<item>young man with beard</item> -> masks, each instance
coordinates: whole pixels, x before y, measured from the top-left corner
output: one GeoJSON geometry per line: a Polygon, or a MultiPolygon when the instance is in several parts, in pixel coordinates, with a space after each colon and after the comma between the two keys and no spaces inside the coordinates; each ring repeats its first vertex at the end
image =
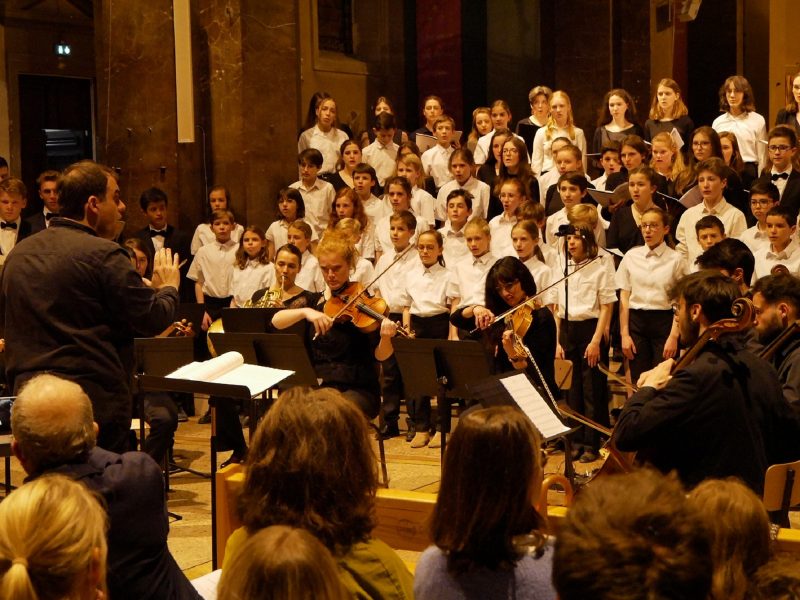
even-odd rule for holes
{"type": "MultiPolygon", "coordinates": [[[[620,415],[613,435],[619,450],[638,452],[637,458],[665,472],[676,470],[684,485],[692,487],[707,478],[739,477],[758,494],[762,492],[764,475],[769,465],[798,459],[800,428],[793,412],[783,399],[777,373],[766,361],[744,349],[742,336],[731,332],[704,344],[693,362],[672,374],[674,359],[668,359],[641,376],[639,390],[629,400],[620,415]]],[[[682,345],[692,347],[707,329],[719,320],[732,317],[731,305],[741,294],[734,280],[717,272],[702,271],[682,278],[671,292],[682,345]]]]}
{"type": "MultiPolygon", "coordinates": [[[[758,280],[753,288],[753,303],[755,307],[755,329],[761,342],[766,346],[778,337],[781,333],[798,320],[800,304],[800,280],[793,275],[769,275],[758,280]]],[[[785,399],[796,411],[800,412],[800,333],[791,336],[771,357],[771,361],[777,370],[785,399]]]]}

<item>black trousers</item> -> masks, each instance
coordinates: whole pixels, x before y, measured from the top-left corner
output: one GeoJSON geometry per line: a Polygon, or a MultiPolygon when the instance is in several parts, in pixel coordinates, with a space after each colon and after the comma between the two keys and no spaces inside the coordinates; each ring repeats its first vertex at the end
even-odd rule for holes
{"type": "Polygon", "coordinates": [[[171,395],[165,392],[144,393],[144,418],[151,428],[142,448],[158,463],[161,464],[174,442],[174,434],[178,426],[178,420],[177,407],[171,395]]]}
{"type": "Polygon", "coordinates": [[[636,348],[636,352],[633,359],[629,361],[632,384],[636,384],[640,375],[644,372],[651,369],[662,361],[664,346],[672,327],[674,317],[671,310],[648,310],[630,309],[629,314],[629,332],[636,348]]]}
{"type": "MultiPolygon", "coordinates": [[[[597,325],[597,318],[583,321],[561,321],[561,345],[565,353],[565,357],[573,362],[573,374],[572,385],[567,395],[569,407],[601,425],[609,427],[608,398],[608,386],[606,378],[597,367],[590,368],[584,356],[585,351],[595,332],[597,325]]],[[[575,439],[576,444],[582,444],[595,452],[600,449],[600,434],[595,430],[582,425],[575,439]]],[[[607,355],[608,349],[605,343],[601,343],[600,357],[607,355]]]]}
{"type": "MultiPolygon", "coordinates": [[[[381,362],[383,373],[383,384],[382,389],[384,422],[387,424],[396,424],[399,420],[399,411],[401,402],[404,395],[402,378],[396,358],[393,353],[389,358],[381,362]]],[[[398,313],[390,313],[388,318],[394,321],[402,321],[402,314],[398,313]]]]}
{"type": "MultiPolygon", "coordinates": [[[[427,317],[411,315],[411,325],[416,337],[422,339],[447,339],[449,331],[449,313],[441,313],[443,314],[427,317]]],[[[431,429],[431,401],[430,396],[407,398],[407,406],[410,420],[417,431],[425,431],[431,429]]]]}

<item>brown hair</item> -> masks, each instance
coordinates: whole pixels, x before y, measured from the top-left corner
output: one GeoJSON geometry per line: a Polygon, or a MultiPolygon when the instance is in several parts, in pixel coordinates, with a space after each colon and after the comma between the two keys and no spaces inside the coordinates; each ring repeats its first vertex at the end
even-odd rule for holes
{"type": "Polygon", "coordinates": [[[218,596],[219,600],[239,600],[247,598],[257,598],[264,600],[347,600],[350,596],[341,581],[336,563],[330,553],[315,537],[305,530],[275,524],[251,536],[237,553],[229,566],[225,568],[220,579],[218,596]]]}
{"type": "Polygon", "coordinates": [[[235,268],[244,269],[250,259],[244,249],[244,238],[247,233],[254,233],[262,240],[262,248],[256,258],[257,262],[261,264],[269,264],[269,260],[267,253],[266,238],[263,230],[256,226],[249,226],[243,231],[235,257],[235,268]]]}
{"type": "MultiPolygon", "coordinates": [[[[280,396],[259,425],[247,458],[247,474],[239,503],[240,520],[251,534],[270,525],[283,524],[302,528],[310,532],[335,554],[346,553],[353,544],[367,540],[374,525],[374,502],[377,485],[377,471],[366,418],[356,405],[336,390],[328,388],[316,389],[293,388],[280,396]]],[[[330,238],[328,233],[319,244],[330,238]]]]}
{"type": "Polygon", "coordinates": [[[476,410],[462,418],[450,441],[445,454],[441,484],[431,523],[431,533],[434,543],[447,554],[448,571],[462,573],[481,567],[492,569],[511,569],[532,545],[540,554],[545,538],[537,531],[543,522],[533,507],[533,495],[538,493],[542,475],[540,460],[540,438],[527,417],[519,409],[505,406],[476,410]],[[532,536],[521,544],[519,536],[532,536]]]}
{"type": "Polygon", "coordinates": [[[365,212],[363,205],[356,193],[352,188],[346,187],[338,191],[335,196],[334,200],[331,204],[327,229],[333,229],[340,220],[336,212],[336,201],[345,196],[350,200],[354,208],[353,214],[352,218],[358,221],[362,227],[362,231],[366,230],[368,223],[368,217],[365,212]]]}
{"type": "MultiPolygon", "coordinates": [[[[720,144],[722,139],[726,139],[731,143],[732,149],[732,154],[730,163],[728,166],[738,174],[742,173],[744,166],[744,162],[742,158],[737,139],[734,133],[727,131],[719,132],[720,144]]],[[[724,152],[723,154],[723,161],[724,159],[724,152]]]]}
{"type": "Polygon", "coordinates": [[[676,477],[666,477],[650,469],[641,469],[625,475],[613,475],[596,481],[581,492],[560,528],[556,542],[553,566],[553,581],[560,600],[575,600],[589,598],[596,600],[668,600],[706,600],[710,588],[711,568],[708,537],[696,512],[690,506],[676,477]]]}
{"type": "Polygon", "coordinates": [[[623,100],[627,106],[625,113],[623,118],[631,124],[635,124],[637,120],[636,106],[634,100],[629,92],[621,88],[614,88],[607,92],[604,97],[602,104],[598,111],[599,115],[598,117],[597,126],[601,127],[613,121],[608,105],[612,96],[617,96],[623,100]]]}
{"type": "Polygon", "coordinates": [[[680,88],[676,81],[670,78],[663,78],[658,83],[656,87],[656,91],[653,97],[649,114],[649,118],[658,121],[666,118],[673,119],[688,115],[688,108],[683,101],[680,88]],[[658,102],[658,87],[669,87],[677,96],[676,100],[673,106],[672,114],[665,115],[658,102]]]}
{"type": "Polygon", "coordinates": [[[721,112],[728,112],[730,108],[727,98],[727,90],[731,85],[737,91],[743,93],[743,96],[741,109],[744,114],[755,111],[755,101],[751,85],[745,77],[738,75],[734,75],[727,78],[719,90],[719,104],[721,112]]]}
{"type": "Polygon", "coordinates": [[[758,568],[770,559],[770,527],[768,515],[759,497],[737,479],[705,480],[688,494],[689,504],[697,510],[710,537],[713,567],[711,597],[715,600],[742,600],[745,596],[748,580],[758,568]]]}

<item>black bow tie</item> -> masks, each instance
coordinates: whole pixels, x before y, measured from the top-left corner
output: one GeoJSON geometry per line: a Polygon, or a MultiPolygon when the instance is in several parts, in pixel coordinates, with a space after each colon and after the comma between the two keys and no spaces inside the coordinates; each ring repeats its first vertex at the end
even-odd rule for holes
{"type": "Polygon", "coordinates": [[[50,212],[45,215],[46,221],[50,221],[53,218],[59,217],[59,213],[54,212],[50,212]]]}
{"type": "Polygon", "coordinates": [[[160,230],[150,229],[150,237],[154,237],[159,236],[165,237],[166,235],[166,229],[164,230],[160,230]]]}
{"type": "Polygon", "coordinates": [[[773,173],[771,176],[771,181],[775,181],[779,179],[781,179],[788,180],[789,174],[785,172],[781,173],[773,173]]]}
{"type": "Polygon", "coordinates": [[[15,222],[0,222],[0,229],[7,229],[5,228],[17,229],[18,227],[17,223],[15,222]]]}

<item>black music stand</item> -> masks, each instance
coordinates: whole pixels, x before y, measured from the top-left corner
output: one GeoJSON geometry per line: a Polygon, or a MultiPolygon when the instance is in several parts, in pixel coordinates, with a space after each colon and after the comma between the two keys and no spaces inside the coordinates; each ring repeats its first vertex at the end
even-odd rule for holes
{"type": "Polygon", "coordinates": [[[228,333],[235,332],[244,333],[253,332],[258,333],[267,331],[270,324],[275,313],[282,309],[276,308],[224,308],[222,311],[222,320],[224,332],[228,333]]]}
{"type": "Polygon", "coordinates": [[[446,393],[446,388],[437,368],[435,350],[446,340],[436,339],[411,339],[396,337],[391,341],[401,374],[406,397],[435,397],[437,401],[437,406],[441,407],[446,393]]]}
{"type": "MultiPolygon", "coordinates": [[[[172,337],[134,338],[134,347],[137,373],[158,376],[165,376],[194,359],[194,349],[195,337],[172,337]]],[[[165,492],[169,492],[169,478],[170,468],[174,467],[181,471],[190,473],[203,478],[209,478],[210,474],[170,462],[168,453],[167,463],[165,471],[165,492]]],[[[143,392],[138,399],[138,408],[140,419],[139,435],[140,443],[143,447],[145,437],[144,402],[143,392]]]]}
{"type": "Polygon", "coordinates": [[[467,386],[473,395],[480,399],[481,405],[485,407],[498,406],[513,406],[521,410],[527,415],[542,437],[542,441],[547,442],[557,439],[563,440],[565,451],[565,475],[574,489],[575,485],[575,472],[571,459],[571,444],[569,436],[577,431],[578,427],[572,427],[565,422],[557,407],[552,404],[545,394],[540,393],[534,384],[529,374],[523,371],[514,371],[494,376],[478,382],[472,383],[467,386]],[[548,410],[540,417],[526,409],[527,404],[521,404],[515,396],[503,385],[502,380],[511,377],[524,377],[536,391],[542,404],[536,403],[536,408],[543,410],[545,405],[548,410]],[[554,425],[553,416],[563,429],[551,435],[546,435],[547,425],[554,425]]]}
{"type": "Polygon", "coordinates": [[[447,391],[439,405],[439,411],[442,433],[442,459],[444,457],[446,438],[451,428],[451,398],[471,398],[470,392],[468,388],[469,384],[478,382],[492,375],[494,368],[490,358],[482,344],[473,340],[463,340],[457,341],[441,340],[434,349],[437,371],[447,391]]]}
{"type": "MultiPolygon", "coordinates": [[[[146,375],[137,375],[137,389],[142,392],[157,391],[178,392],[194,394],[205,394],[213,398],[210,402],[211,422],[212,433],[210,439],[211,469],[212,527],[212,569],[217,569],[216,516],[216,480],[215,475],[217,470],[216,429],[216,401],[242,400],[249,401],[252,397],[249,388],[243,385],[230,385],[146,375]]],[[[261,390],[262,397],[266,394],[266,390],[261,390]]]]}

